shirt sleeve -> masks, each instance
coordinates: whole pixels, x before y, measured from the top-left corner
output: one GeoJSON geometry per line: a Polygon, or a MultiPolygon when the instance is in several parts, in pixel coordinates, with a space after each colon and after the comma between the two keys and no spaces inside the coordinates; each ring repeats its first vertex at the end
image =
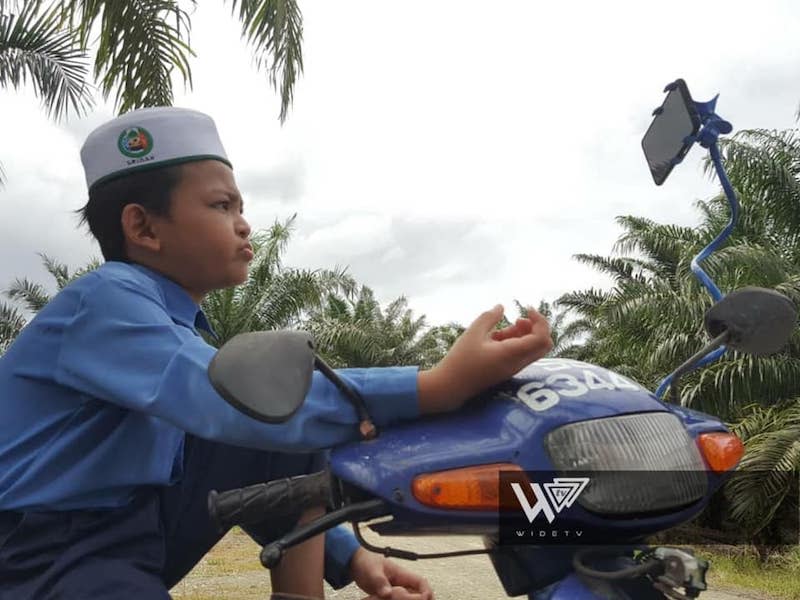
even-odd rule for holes
{"type": "Polygon", "coordinates": [[[324,559],[324,578],[335,589],[339,589],[352,582],[349,568],[351,559],[360,546],[352,532],[343,524],[326,532],[324,559]]]}
{"type": "MultiPolygon", "coordinates": [[[[88,395],[163,419],[183,430],[203,438],[258,449],[288,451],[314,451],[358,439],[357,414],[344,396],[318,372],[314,373],[310,390],[302,407],[284,424],[266,424],[241,413],[226,402],[212,387],[206,370],[216,351],[194,331],[173,322],[156,290],[124,281],[105,279],[84,296],[74,316],[65,326],[55,372],[56,382],[88,395]]],[[[336,371],[363,396],[376,425],[383,426],[418,416],[417,367],[346,369],[336,371]]]]}

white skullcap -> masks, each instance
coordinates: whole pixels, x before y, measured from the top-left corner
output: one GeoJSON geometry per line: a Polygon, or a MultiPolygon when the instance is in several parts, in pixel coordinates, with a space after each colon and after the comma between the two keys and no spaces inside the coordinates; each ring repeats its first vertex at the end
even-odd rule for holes
{"type": "Polygon", "coordinates": [[[136,171],[200,160],[213,159],[219,160],[231,166],[221,142],[214,122],[209,116],[194,110],[172,107],[156,107],[135,110],[124,114],[102,125],[90,133],[81,149],[81,158],[85,171],[87,187],[136,171]]]}

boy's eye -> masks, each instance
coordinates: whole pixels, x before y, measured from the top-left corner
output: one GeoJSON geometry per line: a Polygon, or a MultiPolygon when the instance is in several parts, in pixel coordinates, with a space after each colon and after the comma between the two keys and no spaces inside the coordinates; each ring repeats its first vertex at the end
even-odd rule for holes
{"type": "Polygon", "coordinates": [[[225,211],[229,210],[230,202],[228,201],[220,201],[213,204],[212,203],[212,207],[216,208],[220,208],[225,211]]]}

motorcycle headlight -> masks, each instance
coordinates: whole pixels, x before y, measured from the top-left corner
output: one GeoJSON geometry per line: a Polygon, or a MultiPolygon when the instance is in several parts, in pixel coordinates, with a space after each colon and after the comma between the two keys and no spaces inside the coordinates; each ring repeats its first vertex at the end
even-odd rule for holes
{"type": "Polygon", "coordinates": [[[707,491],[708,481],[704,463],[696,444],[688,434],[678,417],[670,413],[644,413],[579,422],[563,426],[549,433],[543,443],[556,470],[560,472],[580,472],[590,478],[590,483],[577,500],[585,509],[598,513],[610,515],[636,514],[668,510],[686,506],[702,498],[707,491]]]}

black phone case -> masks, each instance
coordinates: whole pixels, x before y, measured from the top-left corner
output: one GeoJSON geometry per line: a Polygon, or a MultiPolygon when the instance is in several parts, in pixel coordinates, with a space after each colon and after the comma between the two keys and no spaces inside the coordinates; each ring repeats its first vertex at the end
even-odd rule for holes
{"type": "Polygon", "coordinates": [[[671,172],[675,165],[679,163],[686,155],[692,146],[692,142],[684,144],[672,160],[670,164],[660,177],[652,169],[645,147],[645,143],[655,126],[670,95],[676,93],[680,94],[684,106],[693,126],[692,131],[690,135],[694,135],[699,131],[701,123],[687,86],[684,80],[679,78],[668,87],[669,91],[661,105],[655,112],[656,114],[648,129],[642,139],[641,145],[646,158],[653,178],[656,185],[661,185],[666,179],[671,172]]]}

